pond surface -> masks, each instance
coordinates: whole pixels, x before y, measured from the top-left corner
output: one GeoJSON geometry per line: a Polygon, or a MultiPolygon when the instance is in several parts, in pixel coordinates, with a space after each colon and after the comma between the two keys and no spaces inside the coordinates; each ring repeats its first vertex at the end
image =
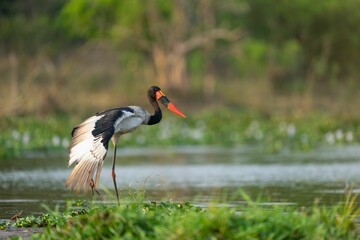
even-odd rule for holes
{"type": "MultiPolygon", "coordinates": [[[[308,153],[291,153],[269,154],[261,153],[250,147],[229,148],[207,147],[181,147],[165,149],[157,148],[119,148],[116,169],[118,186],[122,197],[129,197],[131,192],[138,189],[146,189],[146,200],[155,201],[163,200],[186,201],[201,205],[216,201],[226,204],[242,204],[241,189],[254,199],[260,196],[263,204],[285,204],[312,205],[316,200],[325,205],[332,205],[344,200],[345,189],[351,185],[355,193],[359,192],[360,186],[360,146],[349,146],[347,147],[325,148],[308,153]]],[[[65,181],[72,168],[67,168],[67,158],[65,154],[52,155],[31,153],[24,159],[0,160],[0,219],[8,219],[23,210],[22,216],[44,212],[43,204],[51,206],[59,205],[64,207],[66,200],[73,199],[92,199],[91,193],[77,195],[64,187],[65,181]]],[[[93,196],[98,201],[115,201],[112,179],[110,175],[112,151],[111,148],[100,177],[100,196],[93,196]]]]}

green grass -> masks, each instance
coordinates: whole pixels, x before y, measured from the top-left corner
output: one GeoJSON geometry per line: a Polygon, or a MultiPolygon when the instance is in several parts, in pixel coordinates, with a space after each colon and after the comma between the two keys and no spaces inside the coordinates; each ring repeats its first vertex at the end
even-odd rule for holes
{"type": "Polygon", "coordinates": [[[20,218],[13,225],[17,227],[45,227],[45,233],[33,235],[33,239],[360,239],[360,235],[356,230],[355,221],[360,212],[354,205],[356,197],[349,194],[343,204],[331,207],[323,207],[315,203],[311,208],[301,208],[294,206],[263,206],[257,202],[252,201],[247,195],[242,194],[247,203],[236,207],[226,207],[213,204],[204,209],[194,206],[188,203],[162,202],[148,202],[140,201],[117,206],[101,204],[68,203],[65,212],[51,211],[39,217],[32,217],[20,218]]]}
{"type": "MultiPolygon", "coordinates": [[[[286,116],[273,114],[272,116],[248,111],[233,111],[226,109],[216,111],[188,114],[187,119],[177,118],[167,114],[160,124],[152,126],[143,126],[133,133],[124,135],[121,139],[121,146],[165,146],[188,145],[210,145],[235,146],[248,144],[258,146],[261,151],[268,152],[295,151],[308,151],[323,145],[339,145],[358,144],[360,140],[360,119],[341,116],[336,117],[326,114],[315,113],[307,115],[294,115],[286,116]]],[[[22,157],[29,151],[46,151],[50,152],[59,151],[65,153],[70,141],[70,135],[72,128],[84,119],[78,117],[72,118],[64,116],[49,116],[44,118],[34,117],[18,117],[4,118],[0,120],[0,128],[3,132],[0,136],[0,159],[22,157]]]]}

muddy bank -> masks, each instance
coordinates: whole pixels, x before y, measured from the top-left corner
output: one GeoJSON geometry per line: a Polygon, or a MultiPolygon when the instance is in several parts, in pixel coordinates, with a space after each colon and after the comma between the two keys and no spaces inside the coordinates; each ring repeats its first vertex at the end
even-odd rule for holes
{"type": "Polygon", "coordinates": [[[25,240],[28,239],[34,234],[39,233],[41,233],[45,230],[41,228],[19,228],[11,227],[5,230],[0,230],[0,240],[10,239],[11,238],[16,237],[20,237],[25,240]]]}

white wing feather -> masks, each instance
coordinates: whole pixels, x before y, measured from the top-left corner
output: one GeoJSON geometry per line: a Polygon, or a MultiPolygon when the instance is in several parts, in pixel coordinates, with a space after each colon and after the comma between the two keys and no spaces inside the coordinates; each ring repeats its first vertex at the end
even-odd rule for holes
{"type": "Polygon", "coordinates": [[[132,110],[122,109],[120,117],[117,116],[117,109],[105,111],[99,115],[91,117],[87,119],[73,130],[73,135],[70,148],[69,159],[68,165],[70,166],[74,163],[77,163],[67,179],[66,184],[72,191],[76,186],[76,191],[80,192],[83,187],[85,192],[89,189],[90,183],[94,184],[94,188],[96,191],[104,160],[107,153],[107,148],[104,144],[107,146],[108,142],[113,134],[123,134],[134,131],[138,127],[148,121],[150,114],[145,110],[136,106],[128,106],[132,110]],[[100,129],[96,126],[97,121],[102,121],[105,116],[108,124],[102,129],[100,129]],[[95,136],[92,134],[95,128],[105,131],[95,136]],[[96,177],[94,182],[93,178],[96,171],[96,177]]]}
{"type": "Polygon", "coordinates": [[[101,141],[102,140],[101,136],[93,137],[92,132],[95,127],[96,122],[104,116],[102,115],[100,116],[93,116],[89,118],[82,123],[74,130],[71,144],[70,148],[69,159],[69,166],[75,163],[77,164],[72,171],[69,176],[66,182],[66,186],[70,185],[70,189],[73,190],[77,184],[76,192],[80,192],[85,183],[84,189],[86,193],[90,185],[91,181],[94,181],[96,191],[103,163],[107,153],[107,149],[106,149],[101,141]],[[96,177],[95,182],[93,179],[96,170],[96,177]]]}

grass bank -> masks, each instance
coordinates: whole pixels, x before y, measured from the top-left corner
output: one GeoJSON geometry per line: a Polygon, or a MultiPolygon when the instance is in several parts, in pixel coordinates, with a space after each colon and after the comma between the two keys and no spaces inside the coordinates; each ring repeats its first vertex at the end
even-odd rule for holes
{"type": "MultiPolygon", "coordinates": [[[[223,109],[215,111],[207,111],[199,113],[188,114],[188,118],[182,119],[173,117],[166,113],[162,122],[158,125],[141,127],[136,132],[122,136],[120,144],[124,146],[151,146],[204,145],[234,146],[247,144],[256,145],[265,152],[298,151],[308,151],[323,145],[344,145],[360,143],[360,118],[345,116],[334,116],[322,113],[316,113],[304,115],[269,115],[247,111],[235,111],[227,109],[223,109]]],[[[68,147],[72,128],[84,119],[79,117],[61,116],[53,116],[42,117],[34,116],[1,118],[0,123],[0,128],[3,132],[0,136],[0,159],[22,157],[29,151],[37,151],[50,152],[59,151],[65,153],[68,147]]]]}
{"type": "MultiPolygon", "coordinates": [[[[49,212],[38,217],[31,217],[21,218],[11,225],[17,227],[45,227],[44,233],[32,235],[32,239],[360,239],[355,221],[360,211],[354,207],[355,196],[348,195],[343,204],[331,207],[324,207],[316,204],[308,208],[301,208],[294,206],[262,206],[243,195],[247,203],[236,207],[227,207],[216,205],[211,205],[206,208],[200,208],[187,203],[163,202],[140,202],[125,204],[118,206],[112,206],[104,204],[92,204],[88,205],[69,203],[64,212],[47,210],[49,212]]],[[[4,229],[9,227],[9,223],[0,225],[4,229]]]]}
{"type": "MultiPolygon", "coordinates": [[[[122,136],[121,144],[128,146],[185,145],[221,145],[230,146],[246,144],[255,144],[260,146],[264,151],[273,152],[288,150],[310,150],[320,145],[350,144],[359,143],[360,139],[360,119],[337,118],[323,114],[316,114],[305,116],[267,116],[256,113],[242,112],[234,112],[225,109],[219,113],[207,112],[188,117],[186,120],[174,118],[165,118],[158,126],[143,127],[134,133],[122,136]]],[[[0,158],[22,157],[27,151],[65,151],[69,145],[71,129],[82,120],[80,118],[76,119],[65,116],[50,116],[45,118],[35,117],[17,117],[2,119],[1,123],[2,133],[0,137],[0,158]]]]}

